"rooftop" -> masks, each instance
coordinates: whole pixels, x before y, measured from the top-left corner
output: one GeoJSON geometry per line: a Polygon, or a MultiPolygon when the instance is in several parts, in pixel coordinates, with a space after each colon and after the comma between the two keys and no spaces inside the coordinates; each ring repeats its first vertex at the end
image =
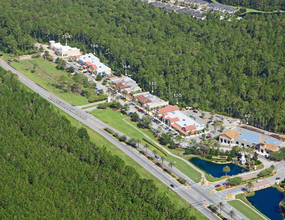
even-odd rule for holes
{"type": "Polygon", "coordinates": [[[179,107],[176,105],[169,105],[165,107],[157,110],[157,113],[160,114],[161,114],[177,110],[179,110],[179,107]]]}
{"type": "Polygon", "coordinates": [[[133,95],[135,97],[133,98],[139,99],[139,101],[143,103],[144,104],[148,103],[149,106],[154,105],[167,103],[167,102],[153,95],[148,92],[144,92],[146,93],[141,93],[133,95]],[[137,97],[140,97],[140,100],[139,98],[137,97]],[[141,98],[144,97],[144,99],[141,98]]]}
{"type": "Polygon", "coordinates": [[[178,110],[174,111],[168,112],[168,116],[166,117],[173,118],[179,118],[179,121],[173,122],[182,128],[184,128],[184,126],[186,130],[189,129],[187,130],[195,129],[200,130],[204,129],[204,126],[203,126],[197,122],[193,119],[189,117],[182,112],[178,110]],[[192,126],[193,124],[195,127],[195,128],[192,126]],[[188,127],[191,126],[193,127],[188,127]]]}
{"type": "Polygon", "coordinates": [[[235,128],[231,130],[233,130],[237,131],[241,133],[239,137],[238,135],[238,139],[245,140],[255,144],[261,143],[259,142],[263,141],[268,145],[269,143],[274,144],[280,146],[283,142],[277,139],[263,134],[252,132],[252,131],[241,128],[235,128]]]}
{"type": "Polygon", "coordinates": [[[124,77],[120,78],[116,77],[112,77],[114,78],[111,78],[111,82],[117,85],[119,88],[124,89],[129,92],[130,91],[135,91],[140,90],[140,88],[137,84],[136,81],[135,81],[129,77],[124,77]]]}
{"type": "Polygon", "coordinates": [[[223,136],[228,137],[228,138],[232,139],[239,136],[239,135],[242,133],[234,130],[228,130],[224,132],[220,135],[223,136]]]}
{"type": "Polygon", "coordinates": [[[101,60],[95,56],[94,55],[90,53],[91,54],[82,55],[80,56],[80,60],[87,64],[87,65],[91,65],[91,63],[93,68],[94,68],[98,71],[103,71],[109,69],[111,69],[105,65],[99,61],[101,60]]]}

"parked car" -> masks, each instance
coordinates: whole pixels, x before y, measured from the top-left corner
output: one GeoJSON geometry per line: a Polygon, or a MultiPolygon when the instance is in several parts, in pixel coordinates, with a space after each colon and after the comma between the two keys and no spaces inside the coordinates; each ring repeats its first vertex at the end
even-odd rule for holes
{"type": "Polygon", "coordinates": [[[159,159],[159,156],[156,155],[155,158],[158,159],[159,159]]]}
{"type": "Polygon", "coordinates": [[[176,144],[177,148],[180,144],[176,144]]]}
{"type": "Polygon", "coordinates": [[[280,177],[276,177],[276,180],[280,180],[280,177]]]}
{"type": "Polygon", "coordinates": [[[219,183],[218,185],[214,186],[217,188],[221,186],[219,183]]]}
{"type": "Polygon", "coordinates": [[[210,135],[206,136],[207,139],[212,138],[212,137],[213,136],[210,135]]]}
{"type": "Polygon", "coordinates": [[[262,180],[258,180],[255,182],[259,183],[263,181],[262,180]]]}
{"type": "Polygon", "coordinates": [[[213,121],[209,121],[207,123],[209,124],[213,121]]]}
{"type": "Polygon", "coordinates": [[[175,187],[174,184],[170,184],[170,185],[173,189],[175,187]]]}

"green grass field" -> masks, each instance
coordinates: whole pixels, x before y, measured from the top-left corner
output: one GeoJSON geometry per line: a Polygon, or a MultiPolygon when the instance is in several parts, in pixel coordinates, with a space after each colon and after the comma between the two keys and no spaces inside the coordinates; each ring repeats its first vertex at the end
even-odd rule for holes
{"type": "Polygon", "coordinates": [[[11,65],[12,66],[23,74],[30,79],[50,92],[69,103],[76,106],[85,104],[89,103],[87,98],[80,95],[75,94],[71,92],[65,92],[52,86],[52,84],[56,84],[59,77],[63,75],[71,81],[73,81],[70,74],[65,71],[56,69],[56,64],[48,61],[42,58],[35,59],[29,60],[24,60],[17,62],[12,62],[11,65]],[[35,73],[31,73],[31,71],[34,67],[33,63],[36,63],[38,66],[35,73]]]}
{"type": "MultiPolygon", "coordinates": [[[[135,161],[110,142],[105,138],[85,125],[81,123],[80,122],[80,127],[78,121],[60,109],[54,106],[55,109],[58,110],[60,114],[65,116],[71,123],[74,126],[78,128],[81,127],[85,127],[90,137],[90,140],[95,143],[100,145],[106,147],[107,150],[109,150],[110,154],[116,155],[123,159],[126,164],[135,168],[142,178],[146,178],[152,180],[159,189],[161,192],[165,192],[172,202],[178,206],[179,206],[179,202],[181,201],[181,207],[189,208],[190,207],[189,203],[182,198],[174,192],[171,190],[169,190],[168,186],[167,186],[146,170],[142,167],[135,161]]],[[[207,218],[200,212],[196,209],[192,207],[192,209],[191,214],[194,215],[198,219],[206,220],[207,218]]]]}
{"type": "MultiPolygon", "coordinates": [[[[104,110],[96,109],[91,112],[92,114],[93,115],[112,127],[130,137],[136,139],[140,139],[142,140],[141,144],[143,145],[147,143],[141,139],[146,138],[143,134],[129,125],[123,120],[121,120],[128,117],[124,115],[121,115],[121,113],[115,111],[109,108],[109,109],[104,110]]],[[[167,161],[170,162],[176,162],[175,165],[177,168],[190,178],[194,180],[197,178],[198,182],[201,178],[201,174],[186,163],[183,161],[179,159],[169,155],[167,157],[167,161]]],[[[153,136],[151,132],[139,128],[139,130],[145,133],[155,141],[157,141],[153,136]]],[[[148,151],[152,151],[157,148],[150,146],[149,145],[148,151]]],[[[163,156],[163,155],[159,150],[158,152],[158,156],[163,156]]],[[[137,126],[133,121],[132,124],[134,123],[134,126],[137,126]]],[[[128,122],[130,121],[129,119],[128,122]]]]}
{"type": "Polygon", "coordinates": [[[239,194],[235,195],[236,200],[237,199],[240,199],[241,200],[247,204],[252,208],[255,210],[261,215],[267,219],[270,220],[267,216],[262,213],[254,206],[246,199],[243,198],[245,197],[244,193],[239,194]]]}
{"type": "Polygon", "coordinates": [[[236,200],[232,200],[234,201],[228,201],[228,203],[239,211],[243,214],[248,218],[251,220],[258,220],[262,219],[262,217],[251,209],[245,205],[240,201],[236,200]]]}

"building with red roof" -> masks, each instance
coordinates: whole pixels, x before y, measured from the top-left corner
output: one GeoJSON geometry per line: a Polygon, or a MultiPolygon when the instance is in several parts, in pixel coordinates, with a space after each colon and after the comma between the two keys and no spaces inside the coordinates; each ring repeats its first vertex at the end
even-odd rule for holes
{"type": "Polygon", "coordinates": [[[157,109],[156,116],[159,117],[165,123],[172,126],[174,128],[181,133],[186,136],[193,133],[197,130],[203,130],[204,126],[200,124],[193,119],[186,115],[182,112],[180,111],[178,106],[176,105],[170,105],[166,107],[161,109],[157,109]]]}

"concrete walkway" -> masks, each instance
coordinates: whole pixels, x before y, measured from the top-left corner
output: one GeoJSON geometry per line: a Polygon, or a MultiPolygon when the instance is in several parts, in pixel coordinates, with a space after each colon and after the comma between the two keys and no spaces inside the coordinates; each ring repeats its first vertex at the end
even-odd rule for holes
{"type": "Polygon", "coordinates": [[[128,122],[124,119],[123,119],[125,122],[141,133],[147,138],[153,142],[160,147],[166,152],[170,155],[183,161],[193,168],[194,169],[200,173],[201,173],[201,177],[202,177],[200,182],[199,182],[200,184],[202,180],[204,180],[206,185],[208,183],[208,181],[205,176],[204,172],[203,172],[200,170],[195,166],[185,159],[174,154],[169,151],[166,148],[155,141],[147,135],[142,132],[137,128],[128,122]]]}
{"type": "Polygon", "coordinates": [[[105,103],[107,101],[105,100],[101,101],[95,102],[80,106],[76,106],[76,107],[81,108],[83,108],[91,106],[102,103],[105,103]]]}

